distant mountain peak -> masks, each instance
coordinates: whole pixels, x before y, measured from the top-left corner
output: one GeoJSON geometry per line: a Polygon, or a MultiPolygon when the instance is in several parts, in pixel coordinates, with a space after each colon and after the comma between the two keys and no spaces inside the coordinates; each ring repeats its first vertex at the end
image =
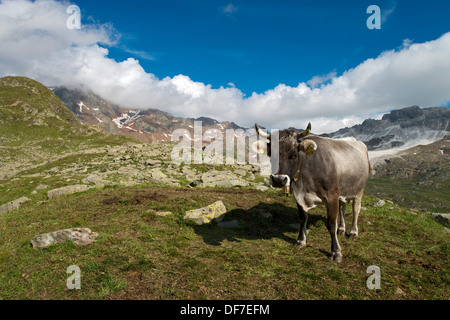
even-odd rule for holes
{"type": "Polygon", "coordinates": [[[400,147],[407,147],[422,144],[431,143],[440,140],[445,137],[449,130],[450,109],[443,107],[420,108],[419,106],[412,106],[410,107],[394,110],[384,115],[380,120],[366,119],[362,124],[347,128],[341,129],[333,133],[326,135],[333,138],[342,138],[352,136],[359,140],[363,141],[368,146],[369,150],[379,150],[400,147]]]}
{"type": "Polygon", "coordinates": [[[424,111],[418,106],[412,106],[410,107],[403,108],[401,109],[393,110],[389,113],[383,115],[382,120],[388,120],[392,122],[397,122],[395,121],[403,120],[403,121],[420,117],[424,115],[424,111]]]}

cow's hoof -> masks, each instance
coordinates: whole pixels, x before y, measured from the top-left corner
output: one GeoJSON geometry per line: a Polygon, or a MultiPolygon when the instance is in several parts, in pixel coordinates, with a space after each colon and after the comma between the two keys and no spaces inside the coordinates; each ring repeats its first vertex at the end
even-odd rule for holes
{"type": "Polygon", "coordinates": [[[338,263],[341,263],[342,261],[342,254],[339,252],[335,253],[334,251],[333,253],[331,253],[330,258],[333,262],[334,261],[338,263]]]}
{"type": "Polygon", "coordinates": [[[306,246],[306,241],[302,241],[298,240],[297,241],[295,245],[295,247],[299,249],[307,247],[306,246]]]}
{"type": "Polygon", "coordinates": [[[348,236],[349,237],[355,239],[359,238],[358,237],[358,232],[356,231],[351,231],[348,236]]]}
{"type": "Polygon", "coordinates": [[[338,228],[337,233],[339,236],[345,235],[345,228],[338,228]]]}

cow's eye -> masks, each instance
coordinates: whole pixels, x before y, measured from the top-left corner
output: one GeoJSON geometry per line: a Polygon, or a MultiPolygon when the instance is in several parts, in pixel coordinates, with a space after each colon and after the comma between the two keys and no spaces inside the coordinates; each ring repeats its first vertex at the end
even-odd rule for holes
{"type": "Polygon", "coordinates": [[[289,159],[294,159],[298,157],[298,153],[296,153],[290,156],[289,155],[289,159]]]}

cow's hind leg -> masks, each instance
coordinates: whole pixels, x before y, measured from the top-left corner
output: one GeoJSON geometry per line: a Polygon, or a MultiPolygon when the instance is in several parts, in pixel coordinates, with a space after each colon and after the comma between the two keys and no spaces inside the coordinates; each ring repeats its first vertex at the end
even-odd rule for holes
{"type": "Polygon", "coordinates": [[[308,218],[308,214],[301,206],[297,204],[300,221],[300,226],[299,233],[296,245],[297,247],[302,248],[306,247],[307,233],[306,227],[308,218]]]}
{"type": "Polygon", "coordinates": [[[339,213],[339,199],[335,199],[328,202],[327,207],[327,213],[326,226],[330,234],[331,238],[331,259],[339,263],[342,262],[342,258],[341,249],[338,241],[337,234],[337,217],[339,213]]]}
{"type": "Polygon", "coordinates": [[[358,235],[358,228],[357,223],[358,225],[358,219],[361,208],[361,201],[363,194],[363,192],[361,192],[361,194],[357,196],[353,202],[353,217],[352,226],[350,232],[350,236],[353,237],[357,237],[358,235]]]}
{"type": "Polygon", "coordinates": [[[346,207],[346,202],[344,201],[339,201],[339,206],[340,222],[338,230],[338,235],[344,235],[346,231],[345,215],[346,207]]]}

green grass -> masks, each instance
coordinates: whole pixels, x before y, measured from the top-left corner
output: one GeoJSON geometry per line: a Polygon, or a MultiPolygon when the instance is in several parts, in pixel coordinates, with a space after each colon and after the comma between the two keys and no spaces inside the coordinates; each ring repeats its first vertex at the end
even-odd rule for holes
{"type": "MultiPolygon", "coordinates": [[[[448,299],[449,287],[448,261],[449,253],[448,235],[442,226],[424,213],[413,213],[398,206],[377,208],[371,206],[376,198],[364,197],[363,204],[367,209],[360,214],[359,239],[339,238],[344,257],[342,264],[331,262],[327,256],[330,249],[330,237],[324,225],[324,208],[316,208],[310,213],[308,247],[300,250],[293,246],[298,233],[290,224],[298,223],[295,201],[276,192],[263,192],[247,189],[190,189],[152,186],[152,185],[129,188],[113,187],[52,199],[38,206],[35,201],[24,204],[21,209],[0,215],[0,299],[448,299]],[[40,251],[32,250],[29,240],[36,235],[72,227],[87,227],[100,234],[95,244],[78,248],[70,242],[40,251]],[[212,203],[222,199],[228,211],[225,220],[237,219],[242,226],[238,229],[223,229],[214,224],[198,226],[182,219],[185,211],[212,203]],[[367,268],[370,264],[381,267],[381,290],[373,291],[366,288],[367,268]],[[66,286],[68,275],[65,270],[71,265],[78,265],[81,270],[81,290],[68,290],[66,286]],[[174,215],[163,217],[155,216],[154,211],[171,211],[174,215]],[[272,212],[272,217],[268,219],[259,216],[260,210],[272,212]],[[397,287],[404,292],[404,296],[396,294],[397,287]]],[[[351,224],[351,213],[346,221],[351,224]]]]}
{"type": "Polygon", "coordinates": [[[444,213],[450,212],[450,191],[449,182],[443,184],[444,186],[437,188],[421,185],[419,179],[394,179],[383,177],[381,178],[369,179],[365,192],[366,194],[376,196],[383,199],[389,199],[401,205],[423,211],[428,211],[444,213]]]}

